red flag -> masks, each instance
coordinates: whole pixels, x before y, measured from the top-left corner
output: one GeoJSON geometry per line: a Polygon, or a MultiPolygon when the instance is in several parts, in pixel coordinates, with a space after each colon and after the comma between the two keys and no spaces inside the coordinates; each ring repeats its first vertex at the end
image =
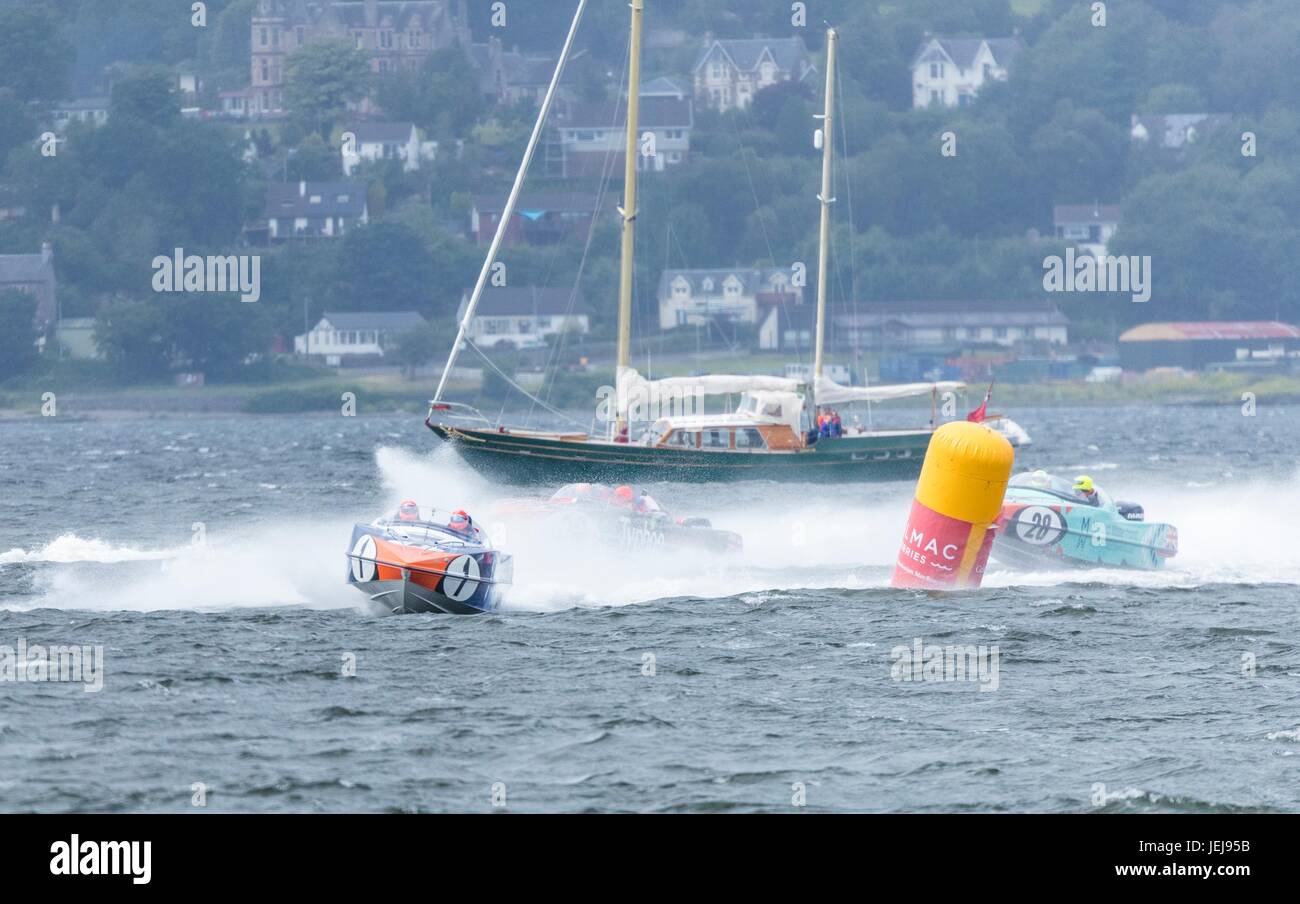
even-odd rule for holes
{"type": "Polygon", "coordinates": [[[980,406],[972,411],[967,416],[965,420],[976,423],[982,423],[985,419],[987,415],[987,409],[991,396],[993,385],[990,381],[990,385],[980,406]]]}

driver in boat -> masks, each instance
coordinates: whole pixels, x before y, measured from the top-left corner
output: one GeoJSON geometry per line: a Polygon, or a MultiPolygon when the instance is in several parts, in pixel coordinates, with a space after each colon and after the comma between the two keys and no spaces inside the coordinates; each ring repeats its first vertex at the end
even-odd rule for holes
{"type": "Polygon", "coordinates": [[[464,510],[458,510],[451,515],[447,526],[453,531],[460,534],[469,535],[473,533],[474,529],[472,519],[464,510]]]}
{"type": "Polygon", "coordinates": [[[1072,488],[1079,499],[1087,504],[1094,506],[1099,505],[1099,498],[1092,478],[1086,475],[1081,475],[1076,477],[1072,488]]]}
{"type": "Polygon", "coordinates": [[[634,507],[635,511],[642,514],[661,511],[659,504],[649,495],[644,493],[636,497],[634,507]]]}
{"type": "Polygon", "coordinates": [[[401,502],[397,512],[397,520],[407,522],[418,522],[420,518],[419,506],[415,501],[407,499],[401,502]]]}
{"type": "Polygon", "coordinates": [[[634,506],[636,495],[633,489],[630,485],[621,485],[614,490],[612,501],[616,503],[630,508],[634,506]]]}
{"type": "Polygon", "coordinates": [[[1031,473],[1029,482],[1033,487],[1038,488],[1045,489],[1050,486],[1050,476],[1044,469],[1036,469],[1031,473]]]}

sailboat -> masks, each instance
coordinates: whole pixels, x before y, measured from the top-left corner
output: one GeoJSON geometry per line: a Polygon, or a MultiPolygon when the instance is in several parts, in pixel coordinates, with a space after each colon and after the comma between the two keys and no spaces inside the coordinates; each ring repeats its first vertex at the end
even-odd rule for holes
{"type": "Polygon", "coordinates": [[[660,480],[711,481],[754,479],[837,481],[897,479],[917,475],[934,429],[940,396],[966,389],[957,381],[859,387],[838,385],[823,373],[835,112],[835,63],[838,35],[833,27],[827,31],[825,101],[817,141],[823,153],[819,261],[814,357],[811,380],[759,375],[711,375],[647,380],[631,367],[631,326],[637,197],[638,118],[642,28],[645,0],[632,0],[624,185],[618,319],[616,386],[605,434],[532,430],[493,424],[468,405],[443,400],[447,381],[466,337],[546,119],[587,0],[580,1],[518,173],[424,423],[472,466],[508,482],[631,481],[660,480]],[[818,415],[830,406],[861,401],[867,403],[929,395],[932,413],[927,428],[888,430],[853,428],[818,431],[818,415]],[[675,413],[655,418],[639,438],[629,435],[633,416],[646,400],[690,400],[719,395],[740,395],[736,410],[723,414],[675,413]]]}

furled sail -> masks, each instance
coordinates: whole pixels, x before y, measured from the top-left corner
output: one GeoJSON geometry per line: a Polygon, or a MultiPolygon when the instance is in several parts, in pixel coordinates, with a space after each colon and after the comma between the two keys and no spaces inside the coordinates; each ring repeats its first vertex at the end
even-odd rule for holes
{"type": "Polygon", "coordinates": [[[760,391],[797,392],[802,384],[798,380],[780,377],[756,375],[708,375],[666,378],[655,380],[646,380],[634,368],[620,368],[617,380],[617,391],[622,398],[630,398],[637,393],[678,394],[690,396],[703,395],[717,395],[760,391]]]}
{"type": "Polygon", "coordinates": [[[929,395],[933,393],[957,392],[966,390],[966,384],[959,381],[946,381],[900,384],[887,384],[865,387],[847,387],[838,384],[823,375],[817,380],[815,397],[818,405],[830,405],[858,401],[877,402],[929,395]]]}

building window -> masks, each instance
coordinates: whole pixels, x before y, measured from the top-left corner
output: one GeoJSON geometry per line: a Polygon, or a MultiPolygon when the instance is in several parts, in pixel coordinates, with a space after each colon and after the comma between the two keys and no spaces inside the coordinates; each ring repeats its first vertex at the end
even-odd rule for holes
{"type": "Polygon", "coordinates": [[[942,79],[944,76],[944,64],[940,62],[932,62],[930,65],[930,75],[931,79],[942,79]]]}
{"type": "Polygon", "coordinates": [[[941,92],[937,90],[931,90],[930,95],[931,102],[936,103],[941,103],[941,92]]]}
{"type": "Polygon", "coordinates": [[[710,65],[709,74],[711,79],[715,80],[719,80],[724,78],[726,74],[725,64],[721,62],[712,62],[710,65]]]}
{"type": "Polygon", "coordinates": [[[263,26],[259,31],[259,45],[265,47],[269,45],[269,30],[263,26]]]}
{"type": "Polygon", "coordinates": [[[379,47],[383,49],[391,49],[393,45],[393,31],[385,30],[379,33],[379,47]]]}
{"type": "Polygon", "coordinates": [[[305,42],[305,29],[302,25],[295,28],[295,36],[297,45],[302,46],[305,42]]]}
{"type": "Polygon", "coordinates": [[[363,48],[363,32],[357,31],[353,33],[356,48],[363,48]]]}

